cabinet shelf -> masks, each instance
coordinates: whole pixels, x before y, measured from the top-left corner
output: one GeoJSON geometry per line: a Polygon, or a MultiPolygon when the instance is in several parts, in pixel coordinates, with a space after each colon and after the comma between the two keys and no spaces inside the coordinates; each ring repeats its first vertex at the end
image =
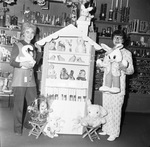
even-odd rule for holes
{"type": "Polygon", "coordinates": [[[99,36],[99,39],[113,39],[111,37],[101,36],[99,36]]]}
{"type": "Polygon", "coordinates": [[[150,49],[150,47],[146,47],[136,46],[129,46],[128,49],[150,49]]]}
{"type": "Polygon", "coordinates": [[[110,21],[96,20],[95,19],[95,23],[107,24],[114,25],[128,25],[129,23],[120,22],[110,21]]]}
{"type": "Polygon", "coordinates": [[[0,61],[0,63],[9,64],[10,64],[10,62],[2,61],[0,61]]]}
{"type": "Polygon", "coordinates": [[[0,30],[4,30],[13,31],[18,31],[18,32],[22,30],[16,28],[12,29],[5,27],[0,27],[0,30]]]}
{"type": "Polygon", "coordinates": [[[61,79],[63,80],[59,79],[46,79],[46,81],[45,85],[48,87],[62,88],[66,88],[73,89],[71,88],[80,89],[78,88],[83,89],[89,88],[88,87],[88,81],[82,81],[72,80],[74,81],[70,80],[65,80],[61,79]]]}
{"type": "Polygon", "coordinates": [[[89,64],[87,63],[73,62],[57,61],[49,60],[48,60],[49,63],[61,64],[74,65],[85,66],[89,66],[89,64]]]}
{"type": "Polygon", "coordinates": [[[71,55],[75,55],[78,56],[76,55],[81,56],[87,56],[87,57],[91,54],[87,53],[80,53],[74,52],[60,51],[51,51],[51,54],[62,54],[66,55],[65,54],[71,55]]]}
{"type": "Polygon", "coordinates": [[[145,60],[150,61],[150,58],[140,57],[133,57],[134,59],[139,60],[145,60]]]}
{"type": "Polygon", "coordinates": [[[1,47],[12,48],[14,46],[12,45],[6,45],[0,44],[1,47]]]}
{"type": "MultiPolygon", "coordinates": [[[[60,28],[60,29],[64,27],[65,26],[54,25],[46,24],[38,23],[33,24],[40,27],[45,27],[56,28],[60,28]]],[[[19,24],[22,24],[22,22],[19,22],[19,24]]]]}
{"type": "Polygon", "coordinates": [[[133,32],[129,32],[128,35],[133,35],[146,36],[150,36],[150,34],[146,33],[133,32]]]}

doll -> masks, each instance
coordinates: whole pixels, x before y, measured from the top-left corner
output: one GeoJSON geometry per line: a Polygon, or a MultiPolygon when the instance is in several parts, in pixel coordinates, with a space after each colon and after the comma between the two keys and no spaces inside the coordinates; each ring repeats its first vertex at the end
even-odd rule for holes
{"type": "Polygon", "coordinates": [[[113,48],[113,49],[104,44],[101,44],[102,47],[105,51],[106,49],[106,59],[107,60],[103,61],[100,59],[97,60],[97,65],[101,66],[99,67],[104,67],[104,72],[106,72],[107,73],[103,83],[103,86],[99,88],[99,90],[104,92],[119,93],[120,91],[120,79],[121,71],[119,69],[119,62],[123,62],[121,63],[126,67],[128,66],[128,62],[125,60],[123,60],[122,55],[120,49],[124,48],[123,47],[123,46],[124,45],[120,44],[113,48]]]}

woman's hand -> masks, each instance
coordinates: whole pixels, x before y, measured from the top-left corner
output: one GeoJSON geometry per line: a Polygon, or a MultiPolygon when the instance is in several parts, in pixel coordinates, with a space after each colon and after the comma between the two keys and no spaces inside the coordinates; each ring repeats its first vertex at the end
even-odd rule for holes
{"type": "Polygon", "coordinates": [[[34,44],[35,46],[38,50],[36,51],[41,52],[42,51],[41,46],[38,44],[36,43],[34,44]]]}
{"type": "Polygon", "coordinates": [[[125,72],[126,72],[127,66],[124,66],[122,62],[119,62],[119,69],[124,71],[125,72]]]}
{"type": "Polygon", "coordinates": [[[20,62],[20,66],[22,67],[22,66],[27,68],[28,69],[33,68],[34,65],[32,65],[34,64],[29,61],[24,61],[26,62],[20,62]]]}

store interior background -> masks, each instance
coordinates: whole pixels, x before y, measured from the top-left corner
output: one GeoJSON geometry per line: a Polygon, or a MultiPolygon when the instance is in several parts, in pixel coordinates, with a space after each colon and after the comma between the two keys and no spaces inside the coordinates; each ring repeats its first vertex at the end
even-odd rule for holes
{"type": "MultiPolygon", "coordinates": [[[[8,6],[8,7],[10,10],[8,13],[8,14],[17,16],[20,22],[22,20],[23,16],[22,9],[23,11],[23,6],[25,3],[25,8],[30,7],[30,10],[34,11],[38,11],[43,14],[57,15],[61,15],[62,13],[63,12],[70,13],[70,8],[69,8],[65,5],[61,3],[50,2],[49,6],[49,10],[42,10],[40,6],[32,4],[30,0],[17,0],[17,5],[12,6],[8,6]]],[[[149,113],[150,111],[150,99],[149,95],[143,96],[136,94],[137,95],[127,94],[125,102],[124,110],[128,112],[140,112],[149,113]]],[[[148,0],[129,0],[130,12],[130,20],[134,19],[138,19],[148,21],[150,22],[150,1],[148,0]]],[[[107,3],[107,12],[110,8],[111,4],[111,0],[96,0],[97,6],[97,10],[95,16],[95,18],[99,19],[100,9],[101,3],[107,3]]],[[[99,104],[101,104],[102,103],[101,94],[100,92],[94,92],[93,99],[94,103],[99,104]]],[[[123,5],[126,5],[126,0],[123,0],[123,5]]],[[[0,3],[0,7],[2,7],[2,3],[0,3]]],[[[107,18],[108,16],[108,11],[107,13],[107,18]]],[[[115,0],[114,0],[114,4],[115,4],[115,0]]]]}

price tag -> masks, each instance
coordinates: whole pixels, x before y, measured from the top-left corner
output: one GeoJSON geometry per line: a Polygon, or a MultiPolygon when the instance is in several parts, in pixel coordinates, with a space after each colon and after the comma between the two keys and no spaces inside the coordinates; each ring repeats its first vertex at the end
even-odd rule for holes
{"type": "Polygon", "coordinates": [[[27,77],[24,77],[24,82],[27,82],[27,77]]]}

